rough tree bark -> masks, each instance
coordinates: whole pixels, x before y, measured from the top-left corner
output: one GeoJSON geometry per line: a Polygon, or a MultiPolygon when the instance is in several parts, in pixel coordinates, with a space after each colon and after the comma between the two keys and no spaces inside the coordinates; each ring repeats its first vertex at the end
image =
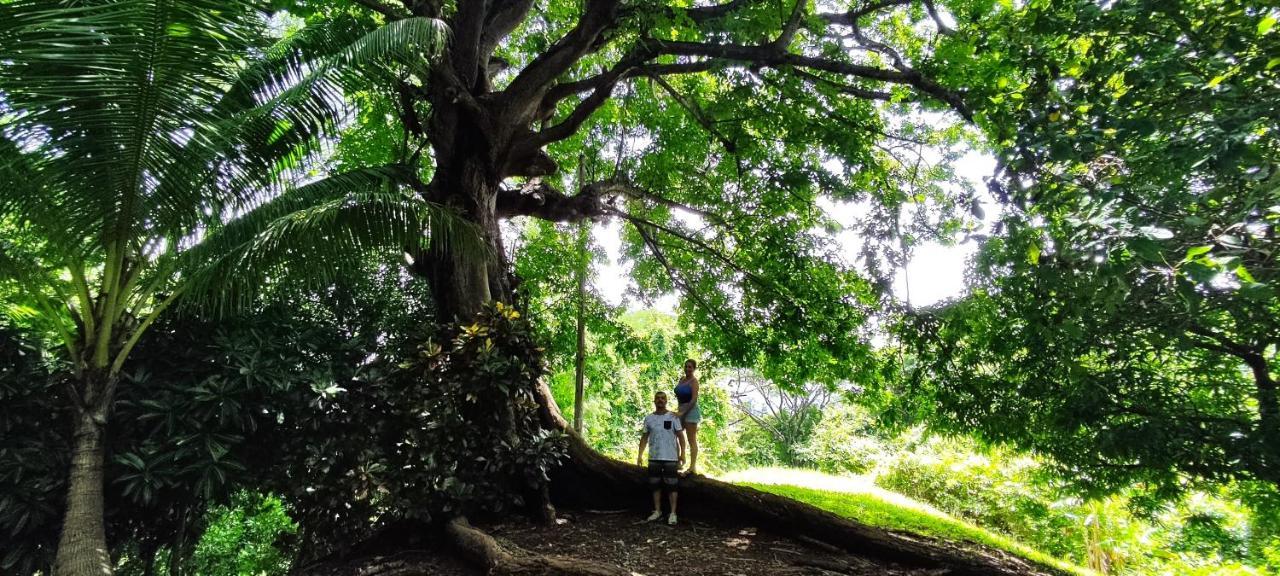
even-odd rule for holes
{"type": "Polygon", "coordinates": [[[103,487],[105,406],[109,405],[109,400],[104,402],[100,396],[108,393],[113,388],[108,381],[88,375],[82,385],[87,401],[78,403],[69,482],[63,522],[55,562],[54,575],[110,574],[112,569],[109,552],[106,546],[104,519],[103,487]]]}

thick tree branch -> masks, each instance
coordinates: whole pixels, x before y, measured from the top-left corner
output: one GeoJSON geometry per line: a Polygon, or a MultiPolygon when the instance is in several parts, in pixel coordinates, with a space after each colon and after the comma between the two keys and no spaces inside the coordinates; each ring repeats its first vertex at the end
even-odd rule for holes
{"type": "Polygon", "coordinates": [[[1277,385],[1271,374],[1269,363],[1261,348],[1248,346],[1216,332],[1193,324],[1185,329],[1191,333],[1213,341],[1209,342],[1197,339],[1191,340],[1199,347],[1232,355],[1242,360],[1251,370],[1256,390],[1260,423],[1265,438],[1273,440],[1280,436],[1280,400],[1277,396],[1277,385]]]}
{"type": "Polygon", "coordinates": [[[476,86],[481,74],[481,48],[488,1],[459,2],[456,14],[450,20],[453,36],[448,53],[448,61],[463,87],[470,93],[476,86]]]}
{"type": "Polygon", "coordinates": [[[401,4],[415,16],[433,18],[441,18],[443,11],[443,0],[399,0],[401,4]]]}
{"type": "Polygon", "coordinates": [[[851,33],[855,40],[863,47],[887,57],[892,61],[894,68],[906,72],[910,70],[901,55],[897,50],[886,44],[872,39],[864,35],[860,26],[855,22],[851,27],[851,33]]]}
{"type": "Polygon", "coordinates": [[[588,118],[606,102],[612,97],[612,92],[625,73],[635,65],[629,61],[622,61],[601,77],[598,84],[590,95],[580,101],[571,113],[560,122],[536,133],[527,141],[520,145],[539,149],[548,144],[571,137],[588,118]]]}
{"type": "MultiPolygon", "coordinates": [[[[614,80],[615,68],[606,72],[578,80],[558,84],[547,91],[540,107],[539,118],[549,118],[560,101],[575,94],[597,89],[614,80]]],[[[640,65],[633,62],[616,78],[616,82],[640,76],[662,76],[703,72],[714,68],[719,64],[713,60],[703,60],[696,62],[640,65]]]]}
{"type": "Polygon", "coordinates": [[[1261,357],[1261,352],[1213,331],[1194,324],[1187,327],[1186,330],[1193,334],[1211,339],[1217,345],[1202,342],[1203,347],[1226,353],[1247,361],[1248,358],[1254,356],[1261,357]]]}
{"type": "Polygon", "coordinates": [[[685,10],[685,14],[695,23],[700,24],[730,15],[735,10],[750,4],[749,0],[732,0],[723,4],[710,6],[689,8],[685,10]]]}
{"type": "Polygon", "coordinates": [[[575,196],[568,196],[540,180],[534,180],[519,189],[502,190],[497,196],[495,214],[500,218],[509,218],[517,216],[530,216],[554,222],[577,222],[587,219],[599,218],[606,215],[606,198],[618,192],[615,183],[607,181],[597,182],[583,186],[575,196]]]}
{"type": "Polygon", "coordinates": [[[590,183],[582,187],[576,195],[569,196],[540,180],[532,180],[520,189],[507,189],[499,192],[496,202],[496,215],[501,218],[510,218],[518,216],[530,216],[556,222],[575,222],[618,214],[611,206],[612,199],[619,196],[648,201],[695,214],[719,226],[727,226],[726,222],[720,215],[668,199],[623,180],[612,179],[590,183]]]}
{"type": "Polygon", "coordinates": [[[773,41],[772,46],[776,49],[785,50],[791,43],[799,29],[801,23],[809,0],[795,0],[792,11],[784,25],[782,30],[778,37],[773,41]]]}
{"type": "Polygon", "coordinates": [[[619,0],[589,0],[577,25],[536,58],[517,75],[503,93],[506,104],[516,110],[530,109],[540,101],[540,94],[562,74],[568,70],[584,55],[590,52],[600,35],[616,24],[619,0]]]}
{"type": "Polygon", "coordinates": [[[910,68],[898,69],[888,69],[778,51],[769,46],[757,46],[687,42],[668,42],[648,40],[657,53],[684,56],[700,56],[778,68],[791,67],[804,68],[893,83],[908,85],[950,106],[968,120],[972,120],[972,115],[960,94],[947,89],[910,68]]]}
{"type": "Polygon", "coordinates": [[[537,554],[517,549],[514,554],[492,537],[470,525],[465,518],[454,518],[445,526],[445,532],[453,545],[464,557],[483,568],[487,574],[553,574],[569,576],[627,576],[633,572],[617,567],[587,560],[537,554]]]}
{"type": "Polygon", "coordinates": [[[487,16],[480,44],[480,55],[483,60],[487,60],[492,54],[497,45],[511,33],[527,16],[533,5],[533,0],[498,0],[487,16]]]}
{"type": "Polygon", "coordinates": [[[656,13],[662,16],[673,18],[687,18],[695,24],[700,26],[729,16],[736,10],[753,4],[752,0],[732,0],[722,4],[694,7],[681,7],[666,5],[656,6],[652,3],[636,3],[621,10],[622,17],[628,17],[642,12],[648,14],[656,13]]]}
{"type": "Polygon", "coordinates": [[[948,26],[942,19],[933,0],[923,0],[923,3],[928,13],[937,27],[939,34],[950,36],[955,34],[955,31],[948,26]]]}
{"type": "Polygon", "coordinates": [[[846,94],[869,100],[882,100],[887,101],[891,99],[893,95],[889,92],[871,90],[838,82],[810,72],[802,69],[795,69],[794,72],[799,76],[812,82],[833,88],[837,91],[846,94]]]}
{"type": "Polygon", "coordinates": [[[860,8],[852,9],[846,12],[840,13],[820,13],[816,15],[829,24],[848,26],[856,26],[858,21],[863,17],[887,8],[910,5],[915,0],[882,0],[884,1],[870,3],[860,8]]]}
{"type": "Polygon", "coordinates": [[[484,118],[488,117],[488,112],[472,94],[464,83],[464,79],[458,76],[448,67],[441,66],[433,69],[433,78],[440,82],[447,98],[453,103],[459,105],[464,109],[479,118],[484,118]]]}

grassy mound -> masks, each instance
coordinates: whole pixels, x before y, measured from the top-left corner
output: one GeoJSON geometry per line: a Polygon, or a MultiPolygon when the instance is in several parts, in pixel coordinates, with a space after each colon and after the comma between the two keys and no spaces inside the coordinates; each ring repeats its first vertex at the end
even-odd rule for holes
{"type": "Polygon", "coordinates": [[[928,505],[878,487],[869,478],[835,476],[813,471],[778,468],[760,468],[731,473],[720,479],[795,499],[865,524],[892,530],[921,534],[951,541],[974,543],[1005,551],[1038,563],[1083,576],[1097,576],[1096,572],[1058,559],[1003,536],[951,516],[928,505]]]}

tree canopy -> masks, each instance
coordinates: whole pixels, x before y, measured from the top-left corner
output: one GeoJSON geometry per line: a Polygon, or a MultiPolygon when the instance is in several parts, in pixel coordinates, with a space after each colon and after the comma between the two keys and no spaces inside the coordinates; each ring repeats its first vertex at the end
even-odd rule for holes
{"type": "MultiPolygon", "coordinates": [[[[0,449],[0,486],[22,486],[0,497],[0,524],[34,545],[2,565],[46,566],[54,494],[66,493],[56,572],[80,575],[109,569],[107,524],[152,558],[163,534],[178,566],[193,514],[243,484],[276,491],[301,508],[303,539],[317,552],[344,546],[395,519],[434,522],[458,540],[479,539],[464,517],[522,509],[549,521],[553,497],[596,506],[640,485],[640,471],[600,455],[562,421],[546,374],[594,337],[598,357],[582,364],[597,379],[662,380],[685,353],[711,356],[708,366],[746,368],[790,408],[754,416],[792,446],[797,462],[834,384],[894,417],[1047,454],[1080,487],[1098,494],[1139,484],[1164,497],[1204,482],[1280,486],[1280,408],[1275,375],[1280,345],[1276,226],[1280,216],[1279,11],[1232,0],[1033,1],[963,0],[644,2],[617,0],[279,0],[225,4],[206,0],[0,1],[0,308],[19,328],[0,327],[0,425],[17,429],[39,418],[8,406],[53,412],[43,427],[0,449]],[[922,241],[981,241],[964,298],[918,311],[891,298],[892,276],[922,241]],[[586,282],[584,269],[600,258],[587,230],[602,220],[620,225],[622,250],[639,300],[679,294],[677,321],[626,316],[586,282]],[[994,229],[981,231],[983,194],[956,173],[957,158],[977,147],[1000,161],[986,191],[1001,209],[994,229]],[[23,484],[24,474],[65,475],[65,480],[23,484]],[[904,348],[882,349],[886,326],[904,348]],[[849,231],[835,213],[859,215],[849,231]],[[30,460],[52,445],[61,456],[30,460]]],[[[690,485],[706,503],[802,533],[837,532],[844,545],[984,574],[990,564],[815,515],[814,511],[707,481],[690,485]]],[[[646,395],[619,386],[610,402],[639,411],[646,395]]],[[[707,394],[708,415],[730,405],[725,395],[707,394]]],[[[624,440],[615,434],[598,445],[617,452],[624,440]]]]}
{"type": "Polygon", "coordinates": [[[985,78],[972,95],[992,102],[981,119],[1000,151],[1003,175],[991,188],[1008,206],[974,264],[971,297],[910,321],[906,334],[916,343],[927,379],[909,392],[915,410],[951,430],[978,430],[988,437],[1053,454],[1086,486],[1107,490],[1141,480],[1174,492],[1190,480],[1258,479],[1276,484],[1280,425],[1275,376],[1280,333],[1276,225],[1280,215],[1280,142],[1276,138],[1280,38],[1273,29],[1277,14],[1242,2],[1030,3],[1025,9],[996,11],[976,21],[955,47],[957,74],[985,78]]]}

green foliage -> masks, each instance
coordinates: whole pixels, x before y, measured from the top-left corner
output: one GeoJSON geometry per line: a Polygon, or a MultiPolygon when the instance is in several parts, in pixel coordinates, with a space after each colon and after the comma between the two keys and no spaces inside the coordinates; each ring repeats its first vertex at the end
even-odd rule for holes
{"type": "MultiPolygon", "coordinates": [[[[701,357],[688,335],[676,327],[675,317],[653,311],[628,312],[614,328],[616,339],[607,342],[595,333],[590,333],[584,425],[584,436],[588,443],[601,452],[625,461],[633,461],[638,443],[638,425],[643,416],[653,411],[652,398],[656,390],[670,393],[680,376],[684,359],[701,357]]],[[[699,404],[704,420],[699,429],[699,468],[712,472],[735,469],[748,462],[760,464],[765,462],[751,459],[749,447],[744,446],[741,427],[730,426],[737,418],[726,391],[715,385],[711,379],[714,371],[701,371],[699,404]]],[[[567,415],[573,406],[573,372],[571,356],[562,356],[562,364],[552,364],[551,388],[558,404],[567,415]]]]}
{"type": "Polygon", "coordinates": [[[1076,516],[1060,513],[1064,503],[1051,498],[1051,492],[1037,484],[1038,464],[1029,458],[1018,458],[1006,452],[994,451],[975,453],[966,444],[935,439],[904,453],[889,462],[875,482],[882,487],[931,504],[949,513],[1013,537],[1048,553],[1084,564],[1079,555],[1085,548],[1085,528],[1076,516]]]}
{"type": "Polygon", "coordinates": [[[392,492],[395,510],[447,514],[470,510],[502,512],[525,504],[530,495],[536,495],[549,483],[549,469],[565,456],[559,433],[540,427],[533,395],[537,380],[542,376],[540,350],[532,340],[530,327],[514,309],[499,303],[487,310],[472,324],[456,328],[443,346],[432,339],[420,345],[417,356],[404,363],[400,382],[409,401],[403,405],[415,422],[395,456],[412,467],[392,492]]]}
{"type": "Polygon", "coordinates": [[[212,507],[208,512],[207,528],[195,547],[190,564],[191,572],[202,576],[282,576],[288,573],[291,558],[278,546],[282,537],[296,533],[297,526],[288,515],[281,500],[275,497],[242,492],[234,496],[229,505],[212,507]]]}
{"type": "Polygon", "coordinates": [[[1277,568],[1265,552],[1277,542],[1269,511],[1243,500],[1239,489],[1221,489],[1215,492],[1197,492],[1150,511],[1139,486],[1123,494],[1095,500],[1081,500],[1063,487],[1068,482],[1039,460],[1002,449],[985,449],[961,438],[934,438],[918,443],[905,436],[892,443],[895,455],[882,461],[876,480],[877,485],[932,505],[948,513],[1062,559],[1106,573],[1129,574],[1176,573],[1198,573],[1219,565],[1236,565],[1245,570],[1277,568]]]}
{"type": "Polygon", "coordinates": [[[831,491],[796,485],[747,482],[748,486],[801,501],[872,526],[941,538],[949,542],[978,544],[1007,551],[1024,558],[1074,574],[1089,574],[1091,573],[1008,538],[944,514],[911,506],[898,501],[890,501],[878,495],[831,491]]]}
{"type": "Polygon", "coordinates": [[[884,440],[877,437],[873,419],[859,406],[844,402],[836,402],[822,412],[821,418],[804,444],[797,449],[798,454],[805,463],[823,472],[834,474],[864,474],[872,471],[885,456],[888,449],[884,440]]]}
{"type": "Polygon", "coordinates": [[[56,408],[52,399],[60,394],[60,381],[51,374],[35,335],[13,329],[0,320],[0,408],[0,489],[0,531],[6,544],[0,551],[0,573],[15,574],[48,573],[53,561],[53,544],[56,540],[69,453],[65,431],[71,427],[68,411],[56,408]]]}
{"type": "Polygon", "coordinates": [[[1280,153],[1272,103],[1280,99],[1271,58],[1280,50],[1280,35],[1258,32],[1275,11],[1231,0],[1133,1],[1117,2],[1029,2],[1017,8],[978,2],[964,8],[964,30],[947,42],[948,74],[970,78],[971,98],[1005,168],[992,190],[1008,207],[994,237],[984,244],[972,274],[972,297],[906,321],[902,335],[918,351],[912,384],[887,391],[906,418],[959,434],[976,431],[992,442],[1006,442],[1054,457],[1082,490],[1098,495],[1141,483],[1157,497],[1172,498],[1194,486],[1243,480],[1280,481],[1280,408],[1274,376],[1280,337],[1276,226],[1280,219],[1280,153]]]}
{"type": "MultiPolygon", "coordinates": [[[[827,73],[835,68],[753,66],[745,60],[712,58],[707,69],[684,74],[640,76],[620,86],[571,137],[547,147],[566,175],[559,181],[567,191],[581,184],[568,176],[580,166],[586,181],[617,179],[634,185],[635,191],[620,195],[607,211],[623,219],[623,254],[642,300],[679,293],[681,322],[698,326],[700,343],[727,365],[753,367],[782,382],[830,382],[859,378],[872,349],[864,328],[888,285],[905,246],[972,227],[963,209],[970,205],[972,191],[942,162],[920,157],[924,147],[943,158],[956,158],[968,135],[954,118],[921,110],[939,107],[907,87],[827,73]],[[868,210],[866,219],[845,232],[824,208],[852,202],[868,210]],[[841,231],[866,239],[859,254],[846,254],[835,239],[841,231]]],[[[704,41],[752,46],[777,36],[790,8],[759,3],[737,3],[726,17],[698,23],[683,15],[683,8],[643,1],[629,8],[605,41],[565,75],[565,80],[584,78],[630,55],[638,39],[704,41]]],[[[874,49],[851,49],[847,25],[829,23],[813,13],[840,9],[820,3],[806,8],[794,39],[767,49],[852,63],[890,66],[888,57],[874,49]]],[[[938,37],[931,19],[917,6],[895,6],[862,19],[862,33],[893,46],[906,58],[902,66],[924,65],[938,37]]],[[[570,27],[581,11],[577,3],[555,0],[520,25],[497,54],[518,68],[570,27]]],[[[560,102],[559,118],[571,112],[575,98],[560,102]]]]}
{"type": "MultiPolygon", "coordinates": [[[[127,560],[121,569],[141,574],[154,557],[161,566],[173,562],[185,570],[208,520],[206,508],[227,503],[240,490],[275,490],[289,498],[314,532],[342,522],[332,512],[346,509],[346,495],[334,502],[305,499],[306,486],[295,483],[302,471],[348,462],[335,452],[320,452],[308,460],[308,446],[321,450],[339,445],[341,430],[318,416],[329,401],[368,368],[364,364],[372,353],[391,355],[430,313],[424,287],[403,277],[400,267],[371,262],[320,294],[298,289],[272,290],[272,300],[251,314],[214,320],[196,315],[164,315],[143,340],[124,370],[127,381],[117,405],[106,457],[106,511],[108,530],[115,535],[113,554],[127,560]]],[[[0,454],[18,456],[6,464],[0,483],[3,495],[17,499],[14,510],[31,512],[25,525],[15,531],[17,547],[4,550],[11,558],[47,555],[58,537],[59,510],[65,490],[65,456],[71,428],[58,394],[59,378],[37,371],[35,377],[5,380],[4,422],[20,424],[8,430],[0,454]]],[[[367,525],[369,511],[354,507],[362,529],[367,525]]],[[[4,568],[5,573],[31,574],[31,568],[4,568]]],[[[350,432],[365,436],[367,425],[350,432]]],[[[1,529],[15,530],[0,517],[1,529]]]]}
{"type": "MultiPolygon", "coordinates": [[[[21,287],[21,300],[65,346],[74,374],[115,380],[142,332],[177,298],[248,305],[248,294],[268,283],[289,263],[307,279],[328,279],[331,267],[370,247],[419,241],[426,226],[425,214],[447,221],[448,213],[387,190],[394,173],[356,170],[319,179],[304,169],[324,137],[333,137],[346,106],[342,93],[403,67],[423,69],[424,50],[439,49],[442,32],[436,21],[414,18],[377,28],[350,18],[336,18],[277,37],[270,32],[263,2],[238,2],[231,6],[199,0],[48,3],[23,0],[0,4],[0,37],[7,48],[0,74],[0,222],[7,236],[0,249],[0,284],[21,287]],[[292,248],[309,252],[312,266],[297,266],[297,252],[279,246],[279,235],[293,232],[307,241],[292,248]]],[[[448,234],[449,226],[433,226],[433,233],[448,234]]]]}

